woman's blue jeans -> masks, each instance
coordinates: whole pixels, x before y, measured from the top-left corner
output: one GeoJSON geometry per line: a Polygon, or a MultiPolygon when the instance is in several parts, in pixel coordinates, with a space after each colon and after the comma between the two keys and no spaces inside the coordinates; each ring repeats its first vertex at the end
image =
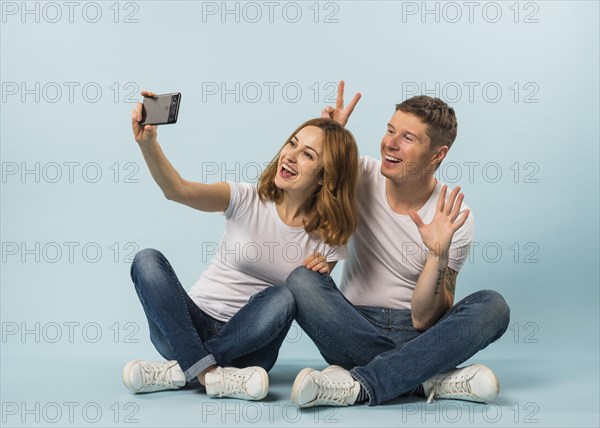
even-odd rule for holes
{"type": "Polygon", "coordinates": [[[296,320],[314,342],[327,362],[349,369],[352,375],[368,392],[370,405],[375,405],[413,391],[421,384],[433,376],[456,367],[502,336],[508,327],[510,311],[503,297],[495,291],[484,290],[471,294],[457,303],[435,324],[424,332],[419,332],[414,329],[410,310],[399,310],[375,307],[354,306],[342,295],[329,275],[316,273],[302,267],[293,270],[285,284],[293,293],[296,303],[296,320]]]}
{"type": "Polygon", "coordinates": [[[162,253],[153,249],[145,249],[136,254],[131,267],[131,275],[135,288],[148,320],[151,341],[162,356],[169,360],[176,360],[185,374],[187,382],[193,380],[203,371],[212,365],[242,367],[259,366],[269,371],[275,363],[280,348],[295,316],[295,302],[290,290],[282,286],[270,286],[252,296],[246,305],[239,310],[228,322],[221,322],[204,313],[192,300],[182,286],[169,262],[162,253]]]}

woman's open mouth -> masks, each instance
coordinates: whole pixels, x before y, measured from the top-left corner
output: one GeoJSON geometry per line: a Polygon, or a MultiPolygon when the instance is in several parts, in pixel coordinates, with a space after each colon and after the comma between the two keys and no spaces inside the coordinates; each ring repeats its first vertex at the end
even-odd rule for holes
{"type": "Polygon", "coordinates": [[[283,178],[287,180],[288,180],[292,179],[298,175],[298,172],[293,168],[287,164],[286,163],[282,163],[279,171],[279,175],[283,178]]]}

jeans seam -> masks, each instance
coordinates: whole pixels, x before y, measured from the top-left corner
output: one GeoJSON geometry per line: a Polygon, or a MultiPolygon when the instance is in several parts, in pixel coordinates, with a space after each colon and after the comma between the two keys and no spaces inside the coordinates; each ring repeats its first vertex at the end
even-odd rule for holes
{"type": "MultiPolygon", "coordinates": [[[[182,299],[183,303],[186,308],[185,315],[197,338],[201,345],[205,348],[204,343],[198,332],[195,327],[189,311],[187,303],[184,295],[183,294],[184,290],[182,286],[176,287],[178,290],[180,299],[182,299]]],[[[168,261],[167,262],[170,268],[169,271],[173,278],[178,280],[173,270],[168,261]]],[[[204,350],[208,353],[206,349],[204,350]]]]}

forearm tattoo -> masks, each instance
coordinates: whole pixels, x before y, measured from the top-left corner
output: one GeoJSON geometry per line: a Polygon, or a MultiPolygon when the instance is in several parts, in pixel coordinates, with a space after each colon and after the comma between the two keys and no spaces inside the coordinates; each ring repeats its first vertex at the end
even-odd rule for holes
{"type": "Polygon", "coordinates": [[[453,299],[455,292],[457,272],[450,268],[446,267],[446,268],[438,270],[438,275],[435,288],[434,295],[436,296],[440,294],[440,286],[443,284],[446,290],[451,296],[453,299]]]}
{"type": "Polygon", "coordinates": [[[447,291],[451,296],[454,299],[456,284],[457,272],[450,268],[447,268],[445,273],[444,280],[444,284],[447,291]]]}
{"type": "Polygon", "coordinates": [[[443,269],[438,269],[438,277],[437,277],[435,289],[434,294],[436,297],[439,293],[439,289],[444,279],[444,273],[446,269],[445,268],[443,269]]]}

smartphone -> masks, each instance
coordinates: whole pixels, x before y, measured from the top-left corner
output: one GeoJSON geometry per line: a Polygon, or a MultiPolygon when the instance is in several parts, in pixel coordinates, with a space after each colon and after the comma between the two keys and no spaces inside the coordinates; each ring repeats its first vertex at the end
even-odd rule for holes
{"type": "Polygon", "coordinates": [[[142,112],[142,118],[141,125],[153,125],[174,124],[177,120],[180,102],[181,98],[181,94],[177,92],[168,94],[156,95],[152,97],[145,97],[143,101],[142,112]]]}

